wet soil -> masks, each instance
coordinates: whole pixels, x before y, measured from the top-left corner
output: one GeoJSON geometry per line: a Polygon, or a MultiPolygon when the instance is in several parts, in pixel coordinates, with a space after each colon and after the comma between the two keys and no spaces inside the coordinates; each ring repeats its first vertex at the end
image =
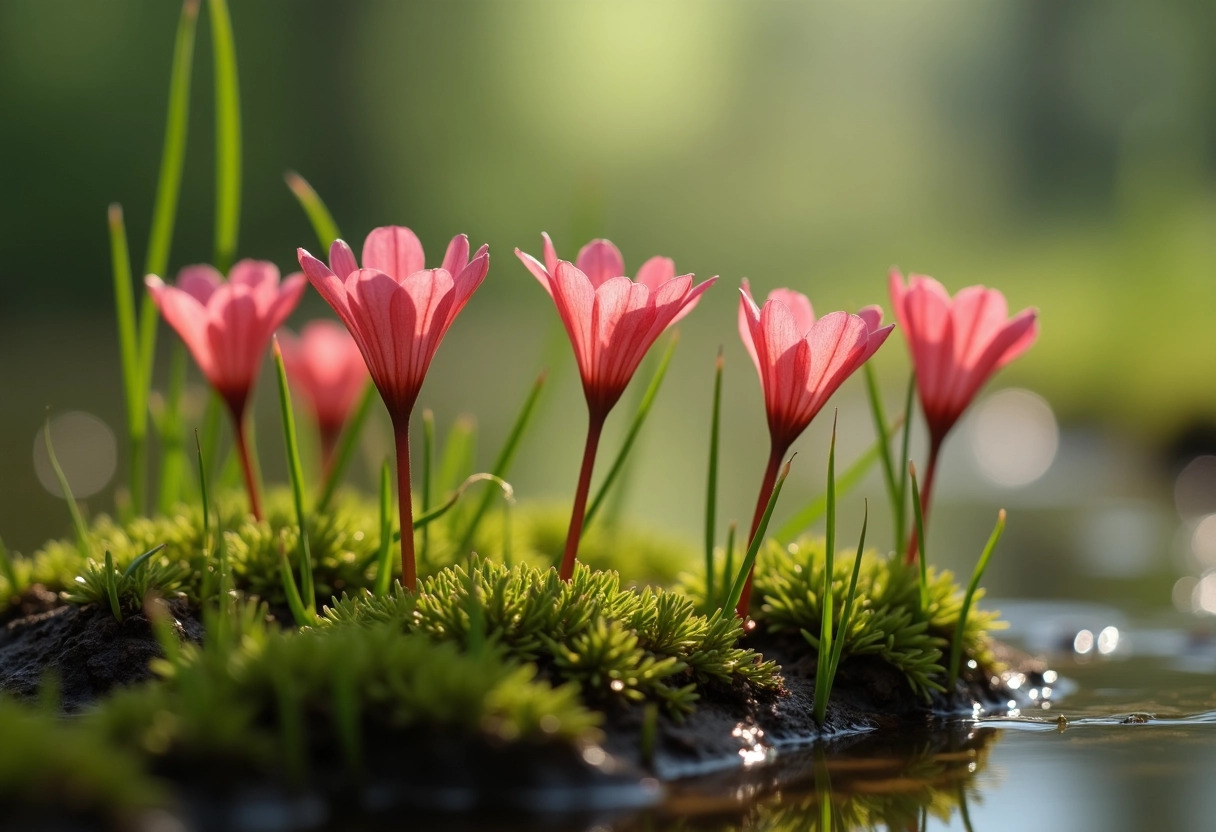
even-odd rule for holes
{"type": "MultiPolygon", "coordinates": [[[[0,693],[23,699],[36,698],[45,681],[53,675],[63,711],[72,712],[88,706],[116,689],[152,678],[149,662],[162,654],[146,615],[137,611],[125,615],[122,622],[117,621],[109,609],[90,604],[81,606],[70,605],[38,585],[23,594],[18,602],[6,611],[6,621],[0,621],[0,693]]],[[[177,599],[168,604],[180,639],[200,641],[204,630],[186,602],[177,599]]]]}

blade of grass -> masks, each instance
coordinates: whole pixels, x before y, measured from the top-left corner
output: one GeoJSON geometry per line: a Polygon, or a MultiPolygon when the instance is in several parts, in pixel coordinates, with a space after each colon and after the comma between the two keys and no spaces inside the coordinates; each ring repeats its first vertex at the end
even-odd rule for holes
{"type": "Polygon", "coordinates": [[[391,585],[392,567],[392,544],[394,539],[399,540],[399,535],[395,538],[393,532],[392,472],[387,458],[381,468],[379,493],[380,529],[380,541],[376,557],[375,594],[380,597],[387,596],[391,585]]]}
{"type": "Polygon", "coordinates": [[[767,527],[785,481],[789,474],[793,457],[784,465],[776,481],[758,527],[737,573],[731,585],[730,591],[726,597],[726,602],[718,614],[734,610],[741,598],[747,577],[753,566],[764,539],[767,527]]]}
{"type": "MultiPolygon", "coordinates": [[[[156,274],[163,277],[167,272],[186,149],[193,56],[199,0],[185,0],[177,28],[171,72],[164,141],[147,251],[144,263],[144,274],[156,274]]],[[[151,387],[155,353],[157,310],[149,295],[145,292],[140,307],[138,355],[141,367],[141,387],[145,400],[151,387]]]]}
{"type": "Polygon", "coordinates": [[[162,543],[136,557],[131,562],[123,572],[122,576],[124,579],[132,576],[154,556],[165,548],[167,544],[162,543]]]}
{"type": "Polygon", "coordinates": [[[239,229],[241,189],[241,125],[238,78],[235,46],[230,16],[226,0],[209,0],[214,70],[216,145],[216,208],[213,265],[225,274],[235,259],[239,229]]]}
{"type": "MultiPolygon", "coordinates": [[[[737,530],[737,522],[733,521],[729,524],[724,549],[724,562],[722,587],[723,593],[728,593],[734,574],[735,542],[737,530]]],[[[724,594],[720,605],[724,606],[728,596],[724,594]]]]}
{"type": "Polygon", "coordinates": [[[334,726],[347,770],[352,776],[358,776],[361,772],[362,748],[361,710],[352,654],[344,653],[338,656],[338,664],[332,675],[332,692],[334,707],[334,726]]]}
{"type": "Polygon", "coordinates": [[[451,491],[466,477],[471,470],[475,456],[476,434],[476,423],[473,417],[467,414],[463,414],[457,417],[449,430],[440,455],[438,468],[433,483],[437,490],[444,493],[451,491]]]}
{"type": "Polygon", "coordinates": [[[833,626],[834,596],[833,590],[836,510],[835,475],[835,450],[837,431],[838,410],[834,417],[828,460],[824,574],[821,598],[821,623],[818,648],[816,677],[813,706],[816,723],[822,725],[826,710],[830,677],[830,664],[833,647],[833,626]]]}
{"type": "Polygon", "coordinates": [[[880,448],[884,479],[892,509],[892,518],[899,509],[899,487],[896,475],[897,469],[890,445],[890,433],[887,427],[887,421],[880,391],[878,387],[877,376],[871,363],[867,362],[864,367],[867,397],[880,448]]]}
{"type": "MultiPolygon", "coordinates": [[[[508,475],[525,431],[531,422],[539,399],[548,377],[548,371],[544,370],[538,375],[496,459],[490,471],[493,475],[505,479],[508,475]]],[[[494,491],[486,489],[461,539],[456,551],[462,553],[469,550],[478,528],[494,498],[494,491]]]]}
{"type": "Polygon", "coordinates": [[[711,424],[705,517],[705,533],[706,599],[711,599],[715,597],[714,554],[717,498],[721,401],[722,380],[724,365],[723,348],[720,346],[716,357],[711,415],[711,424]]]}
{"type": "MultiPolygon", "coordinates": [[[[168,265],[183,172],[187,139],[193,55],[199,0],[184,0],[176,35],[170,80],[165,132],[160,168],[143,273],[163,276],[168,265]]],[[[149,355],[152,350],[151,344],[141,339],[141,355],[149,355]]],[[[154,304],[146,303],[144,309],[156,310],[154,304]]]]}
{"type": "Polygon", "coordinates": [[[678,333],[674,333],[644,394],[624,439],[622,446],[585,513],[582,534],[585,535],[597,511],[603,502],[614,482],[620,474],[636,439],[652,407],[674,353],[678,340],[678,333]]]}
{"type": "Polygon", "coordinates": [[[909,461],[908,468],[912,497],[914,520],[914,529],[917,539],[919,556],[918,560],[921,609],[927,614],[929,598],[927,575],[927,552],[925,546],[925,533],[923,513],[914,462],[909,461]]]}
{"type": "Polygon", "coordinates": [[[288,605],[293,615],[293,619],[298,627],[304,627],[310,625],[313,620],[307,613],[283,542],[280,537],[279,544],[280,566],[280,577],[288,605]]]}
{"type": "Polygon", "coordinates": [[[868,525],[868,500],[866,502],[862,528],[849,585],[845,595],[844,605],[835,637],[832,646],[821,696],[819,689],[819,677],[816,678],[815,713],[817,724],[822,725],[830,695],[843,653],[843,648],[850,624],[856,596],[856,591],[868,525]]]}
{"type": "MultiPolygon", "coordinates": [[[[212,590],[211,579],[213,572],[208,562],[213,552],[211,537],[210,508],[210,501],[202,446],[197,429],[195,435],[197,474],[199,483],[202,517],[203,563],[201,571],[203,580],[202,594],[203,600],[210,599],[212,590]]],[[[214,572],[218,573],[218,565],[214,572]]]]}
{"type": "Polygon", "coordinates": [[[136,319],[136,311],[129,251],[121,204],[113,203],[108,208],[108,221],[116,317],[127,420],[128,458],[128,490],[133,515],[145,512],[146,458],[146,433],[147,423],[146,400],[147,387],[142,369],[136,319]]]}
{"type": "Polygon", "coordinates": [[[1006,522],[1006,510],[1000,509],[997,522],[974,569],[963,600],[951,645],[951,653],[948,674],[947,692],[952,690],[957,679],[962,655],[962,644],[966,621],[975,594],[995,548],[1003,533],[1006,522]]]}
{"type": "Polygon", "coordinates": [[[339,229],[330,212],[323,201],[304,177],[294,171],[286,171],[285,176],[286,183],[304,211],[320,243],[322,250],[327,251],[332,243],[341,236],[339,229]]]}
{"type": "Polygon", "coordinates": [[[107,549],[104,554],[104,565],[105,585],[111,611],[114,617],[120,624],[123,620],[116,581],[117,572],[114,567],[112,553],[107,549]]]}
{"type": "Polygon", "coordinates": [[[43,429],[45,446],[52,469],[68,507],[77,541],[78,546],[82,557],[89,557],[88,528],[73,495],[69,483],[55,454],[51,437],[49,415],[43,429]]]}
{"type": "Polygon", "coordinates": [[[175,344],[171,357],[169,386],[165,400],[165,408],[160,426],[161,454],[160,488],[158,499],[158,511],[163,514],[171,514],[181,498],[187,463],[184,445],[182,407],[189,361],[189,355],[180,341],[175,344]]]}
{"type": "MultiPolygon", "coordinates": [[[[414,530],[418,530],[443,516],[455,507],[468,488],[478,482],[487,481],[497,484],[504,499],[510,502],[514,500],[514,489],[510,483],[492,474],[484,473],[471,474],[457,488],[452,491],[446,500],[425,514],[421,514],[413,519],[412,525],[414,530]]],[[[400,530],[393,534],[393,540],[400,540],[400,530]]]]}
{"type": "Polygon", "coordinates": [[[316,603],[312,561],[307,530],[307,517],[304,505],[304,492],[303,475],[294,416],[283,358],[277,336],[272,336],[272,350],[277,379],[290,479],[299,532],[299,561],[301,592],[309,618],[314,615],[316,603]]]}
{"type": "MultiPolygon", "coordinates": [[[[420,498],[422,514],[426,514],[431,507],[433,488],[433,473],[435,441],[435,421],[433,411],[428,408],[423,410],[421,418],[423,429],[423,445],[421,465],[421,481],[420,498]]],[[[429,528],[423,527],[416,556],[419,562],[425,569],[429,562],[429,528]]]]}
{"type": "Polygon", "coordinates": [[[908,467],[910,460],[909,446],[912,420],[913,405],[916,388],[916,377],[914,372],[910,377],[904,404],[903,429],[899,470],[900,476],[897,492],[897,508],[894,514],[895,544],[894,551],[902,552],[906,544],[906,521],[908,482],[908,467]]]}
{"type": "MultiPolygon", "coordinates": [[[[780,545],[787,545],[806,529],[820,520],[826,514],[827,502],[826,493],[815,498],[780,527],[773,537],[780,545]]],[[[881,457],[881,441],[876,441],[852,463],[836,480],[837,496],[849,493],[861,483],[872,467],[881,457]]],[[[897,422],[892,425],[892,429],[898,426],[897,422]]]]}

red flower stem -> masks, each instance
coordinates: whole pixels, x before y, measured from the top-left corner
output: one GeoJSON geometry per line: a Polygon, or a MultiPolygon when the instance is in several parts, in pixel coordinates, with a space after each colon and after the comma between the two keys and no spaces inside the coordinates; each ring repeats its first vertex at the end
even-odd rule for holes
{"type": "Polygon", "coordinates": [[[234,422],[236,442],[241,466],[250,503],[250,510],[255,519],[260,522],[263,518],[260,497],[249,446],[245,420],[241,411],[233,408],[232,413],[234,422]]]}
{"type": "Polygon", "coordinates": [[[559,572],[560,579],[566,582],[572,581],[577,552],[583,528],[587,500],[591,482],[592,471],[599,441],[606,415],[599,415],[592,413],[590,417],[587,438],[572,513],[569,529],[559,572]]]}
{"type": "MultiPolygon", "coordinates": [[[[921,507],[925,535],[927,540],[927,532],[932,491],[940,451],[942,443],[940,438],[932,437],[930,441],[929,459],[923,483],[920,487],[921,507]]],[[[918,559],[918,537],[914,527],[910,536],[905,562],[909,565],[917,564],[918,559]]]]}
{"type": "Polygon", "coordinates": [[[413,528],[411,481],[410,472],[409,430],[409,412],[402,418],[393,420],[397,460],[398,488],[400,511],[400,532],[402,567],[402,586],[412,594],[417,588],[417,580],[413,528]]]}
{"type": "MultiPolygon", "coordinates": [[[[772,494],[786,448],[780,448],[773,444],[759,493],[756,507],[747,540],[749,549],[772,494]]],[[[754,564],[748,574],[736,611],[737,616],[742,619],[747,619],[753,583],[754,564]]],[[[733,580],[733,576],[725,576],[728,582],[733,580]]]]}

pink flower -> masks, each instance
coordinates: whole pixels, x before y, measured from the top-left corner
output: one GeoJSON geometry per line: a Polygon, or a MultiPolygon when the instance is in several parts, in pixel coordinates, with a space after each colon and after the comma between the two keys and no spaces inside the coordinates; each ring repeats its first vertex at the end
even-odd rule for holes
{"type": "Polygon", "coordinates": [[[331,245],[329,267],[303,249],[298,250],[299,261],[310,282],[337,313],[359,346],[371,375],[394,421],[408,420],[429,365],[445,333],[487,273],[489,262],[488,247],[482,246],[470,263],[468,238],[461,234],[452,239],[440,269],[425,270],[422,245],[410,229],[398,226],[374,228],[365,239],[362,255],[364,269],[360,269],[349,246],[340,239],[331,245]]]}
{"type": "MultiPolygon", "coordinates": [[[[964,288],[952,300],[941,284],[930,277],[912,274],[905,288],[901,274],[893,268],[889,278],[890,293],[897,320],[909,344],[916,377],[916,382],[930,437],[929,461],[921,493],[922,513],[928,523],[929,506],[940,449],[945,437],[984,383],[997,370],[1029,348],[1037,336],[1037,309],[1027,309],[1008,320],[1006,300],[1000,291],[979,286],[964,288]]],[[[917,555],[915,535],[908,547],[907,561],[915,562],[917,555]]]]}
{"type": "Polygon", "coordinates": [[[580,250],[575,264],[559,260],[548,234],[542,234],[545,264],[516,249],[517,256],[551,296],[572,343],[589,410],[589,428],[566,542],[559,572],[560,577],[568,582],[572,576],[585,516],[587,498],[598,443],[606,417],[620,397],[648,349],[665,329],[687,314],[717,277],[713,277],[694,287],[691,273],[676,277],[674,263],[668,258],[654,257],[643,264],[634,281],[625,276],[624,261],[618,249],[608,240],[595,239],[580,250]]]}
{"type": "MultiPolygon", "coordinates": [[[[880,328],[883,310],[876,306],[865,307],[856,315],[836,311],[816,320],[808,297],[790,289],[774,289],[761,309],[755,305],[747,279],[742,281],[738,322],[740,335],[757,369],[762,386],[770,435],[770,455],[754,512],[749,542],[756,534],[786,452],[845,379],[869,359],[888,337],[893,325],[880,328]]],[[[753,578],[750,572],[736,611],[741,618],[747,617],[753,578]]]]}
{"type": "Polygon", "coordinates": [[[889,279],[890,293],[897,321],[903,330],[911,351],[919,395],[931,435],[940,441],[958,419],[987,379],[1001,367],[1027,350],[1037,337],[1037,309],[1027,309],[1008,320],[1006,300],[1000,291],[979,286],[963,288],[952,300],[939,282],[927,276],[911,274],[905,288],[901,273],[893,269],[889,279]]]}
{"type": "Polygon", "coordinates": [[[244,414],[249,396],[271,337],[296,306],[305,287],[303,275],[292,275],[280,285],[278,268],[266,261],[243,260],[233,265],[226,283],[217,270],[207,265],[189,266],[180,272],[176,286],[167,286],[157,275],[147,275],[145,282],[163,317],[179,334],[209,382],[226,402],[231,413],[252,513],[257,519],[261,519],[260,501],[244,426],[244,414]]]}
{"type": "Polygon", "coordinates": [[[237,414],[243,411],[273,333],[295,308],[305,287],[303,275],[292,275],[280,285],[278,267],[266,261],[243,260],[232,266],[227,283],[218,271],[209,265],[188,266],[179,272],[176,286],[167,286],[157,275],[147,275],[145,282],[164,319],[177,331],[208,381],[237,414]]]}
{"type": "Polygon", "coordinates": [[[790,289],[774,289],[761,309],[757,307],[751,296],[748,281],[743,279],[738,321],[740,335],[757,369],[761,381],[772,444],[780,449],[779,458],[804,430],[844,380],[869,359],[890,334],[892,324],[881,328],[882,310],[877,306],[866,307],[854,315],[843,312],[832,312],[816,321],[809,298],[790,289]]]}
{"type": "Polygon", "coordinates": [[[375,228],[366,238],[362,254],[364,268],[360,269],[349,246],[339,239],[331,245],[329,268],[302,248],[297,252],[306,276],[344,322],[358,346],[393,421],[397,454],[402,551],[402,583],[410,592],[416,589],[409,465],[409,418],[432,359],[448,328],[486,275],[489,264],[488,247],[482,246],[470,262],[468,238],[460,234],[450,241],[441,269],[425,270],[422,245],[410,229],[398,226],[375,228]]]}
{"type": "Polygon", "coordinates": [[[691,274],[676,276],[672,259],[653,256],[642,265],[634,281],[625,276],[624,261],[618,249],[608,240],[596,239],[581,248],[575,264],[559,260],[548,234],[543,234],[545,265],[516,248],[518,257],[552,297],[572,343],[591,413],[605,416],[620,397],[648,349],[665,329],[686,315],[717,277],[713,277],[695,286],[691,274]]]}
{"type": "Polygon", "coordinates": [[[286,371],[293,382],[304,394],[313,408],[321,437],[323,464],[328,469],[337,439],[348,417],[368,382],[369,374],[360,349],[349,333],[341,324],[329,319],[320,319],[307,323],[298,337],[288,332],[280,333],[279,340],[286,371]]]}

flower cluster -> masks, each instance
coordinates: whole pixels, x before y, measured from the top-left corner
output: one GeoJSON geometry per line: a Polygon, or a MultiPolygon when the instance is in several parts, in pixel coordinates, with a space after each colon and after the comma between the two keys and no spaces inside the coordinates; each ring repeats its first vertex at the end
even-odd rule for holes
{"type": "MultiPolygon", "coordinates": [[[[204,374],[231,411],[254,516],[260,516],[254,470],[244,432],[244,412],[269,340],[298,303],[307,279],[332,308],[346,328],[326,320],[308,324],[299,338],[283,336],[283,354],[288,373],[312,404],[321,438],[324,465],[329,466],[336,438],[370,376],[388,411],[396,439],[403,586],[416,588],[408,426],[426,373],[445,334],[489,272],[488,247],[472,252],[464,234],[451,239],[440,267],[427,270],[421,243],[410,229],[394,225],[370,231],[362,249],[362,266],[342,239],[331,244],[327,264],[301,248],[297,255],[302,271],[282,283],[273,264],[246,260],[234,266],[227,280],[207,265],[183,269],[174,288],[150,274],[146,285],[166,320],[177,330],[204,374]]],[[[607,239],[585,244],[573,262],[560,259],[548,234],[542,234],[543,261],[516,249],[517,256],[550,296],[571,342],[588,410],[588,431],[559,575],[566,580],[573,574],[598,444],[605,421],[657,337],[692,310],[717,277],[696,283],[692,274],[677,275],[672,259],[652,256],[629,278],[621,252],[607,239]]],[[[809,298],[791,289],[776,289],[758,306],[744,278],[738,308],[738,331],[759,375],[770,438],[769,458],[753,515],[749,540],[756,535],[787,452],[839,387],[882,346],[895,324],[882,325],[882,309],[872,305],[852,314],[838,310],[816,318],[809,298]]],[[[926,515],[939,451],[945,436],[988,377],[1031,345],[1037,333],[1036,312],[1028,309],[1009,320],[1003,295],[979,285],[962,290],[953,300],[936,280],[913,274],[907,285],[893,270],[889,289],[897,323],[908,338],[930,441],[930,458],[922,495],[926,515]]],[[[751,586],[750,573],[736,610],[747,615],[751,586]]]]}

